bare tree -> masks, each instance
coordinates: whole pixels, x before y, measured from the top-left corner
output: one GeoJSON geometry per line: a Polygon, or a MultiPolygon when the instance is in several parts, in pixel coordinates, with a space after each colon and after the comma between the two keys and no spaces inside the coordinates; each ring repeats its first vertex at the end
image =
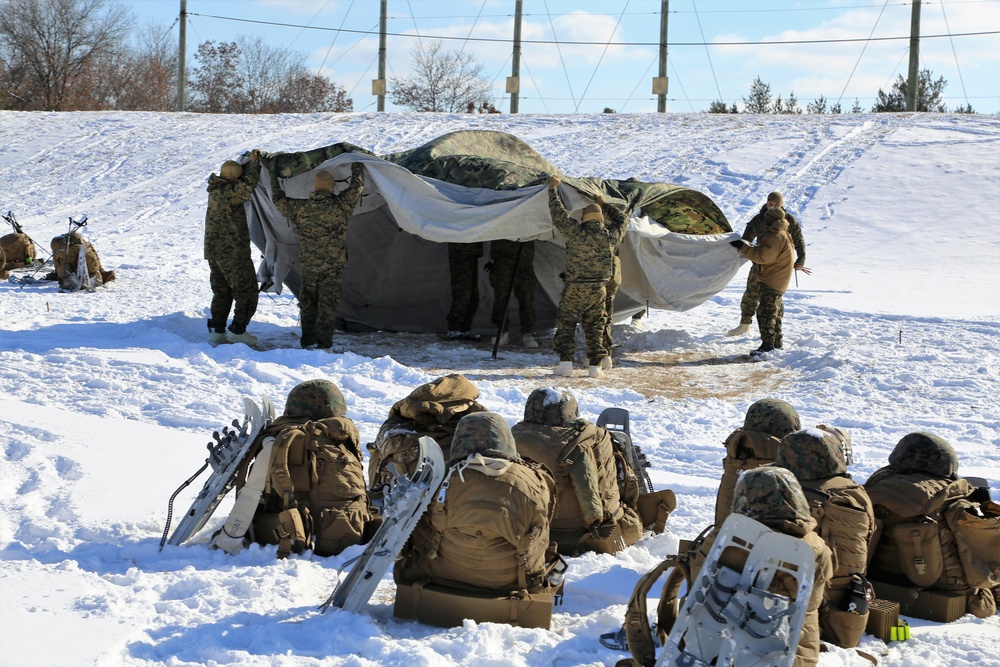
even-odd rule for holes
{"type": "Polygon", "coordinates": [[[250,38],[241,36],[237,38],[239,56],[236,61],[235,82],[231,107],[228,111],[236,113],[263,113],[273,111],[279,104],[284,83],[292,74],[303,68],[305,57],[290,51],[269,46],[259,37],[250,38]]]}
{"type": "Polygon", "coordinates": [[[222,42],[217,45],[211,40],[199,45],[194,58],[198,64],[194,71],[189,86],[195,94],[192,100],[192,110],[213,113],[225,113],[231,111],[237,88],[237,63],[241,52],[236,42],[222,42]]]}
{"type": "Polygon", "coordinates": [[[5,68],[0,74],[0,88],[4,89],[3,107],[56,111],[66,109],[70,98],[85,97],[77,87],[86,82],[87,69],[102,58],[111,58],[121,47],[134,22],[133,16],[128,8],[115,0],[6,0],[0,12],[0,56],[5,68]]]}
{"type": "Polygon", "coordinates": [[[752,83],[749,97],[743,97],[746,113],[769,113],[772,109],[771,86],[763,82],[758,75],[752,83]]]}
{"type": "Polygon", "coordinates": [[[349,112],[353,111],[353,102],[344,89],[323,76],[308,73],[304,69],[290,74],[283,83],[277,106],[272,111],[276,113],[349,112]]]}
{"type": "Polygon", "coordinates": [[[477,103],[493,98],[489,82],[482,76],[483,66],[475,61],[472,55],[460,52],[445,52],[440,41],[419,44],[412,52],[413,63],[410,78],[390,78],[390,98],[393,103],[416,111],[461,113],[470,102],[477,103]]]}

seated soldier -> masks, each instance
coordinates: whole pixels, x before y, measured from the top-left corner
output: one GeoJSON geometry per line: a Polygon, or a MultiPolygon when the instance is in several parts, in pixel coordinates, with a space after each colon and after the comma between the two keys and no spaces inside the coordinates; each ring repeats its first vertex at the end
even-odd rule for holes
{"type": "MultiPolygon", "coordinates": [[[[373,518],[366,491],[359,434],[353,421],[346,417],[346,403],[339,389],[329,380],[317,379],[300,383],[289,392],[283,414],[259,434],[236,475],[237,501],[234,512],[239,510],[241,493],[255,485],[250,482],[258,465],[268,466],[256,490],[262,493],[259,502],[250,504],[253,514],[249,538],[262,545],[277,544],[279,559],[311,548],[316,556],[337,555],[349,546],[366,543],[377,527],[378,520],[373,518]]],[[[235,554],[242,548],[243,534],[230,528],[247,524],[246,519],[235,521],[232,513],[223,530],[213,537],[213,545],[235,554]]]]}
{"type": "Polygon", "coordinates": [[[865,575],[870,544],[875,532],[875,519],[871,501],[861,485],[852,480],[846,469],[850,461],[850,438],[846,433],[833,427],[821,426],[792,432],[782,439],[776,454],[774,465],[791,471],[800,482],[812,514],[818,524],[817,531],[833,552],[834,572],[818,615],[824,640],[846,648],[856,647],[865,631],[868,618],[867,602],[874,597],[865,575]]]}
{"type": "Polygon", "coordinates": [[[60,289],[70,291],[99,286],[115,280],[115,272],[103,270],[98,254],[89,241],[77,232],[55,236],[50,242],[55,270],[45,277],[49,280],[58,280],[60,289]],[[86,268],[78,266],[82,250],[85,261],[86,268]]]}
{"type": "Polygon", "coordinates": [[[583,552],[614,553],[638,541],[642,534],[642,523],[630,503],[635,505],[638,488],[634,487],[632,498],[622,499],[618,481],[618,470],[611,437],[608,431],[580,417],[576,399],[569,391],[553,388],[541,388],[533,391],[527,399],[523,420],[512,428],[518,452],[523,457],[544,465],[556,480],[557,501],[550,534],[561,554],[576,555],[583,552]]]}
{"type": "Polygon", "coordinates": [[[420,610],[422,596],[414,600],[413,591],[430,585],[460,597],[480,597],[483,612],[469,611],[473,620],[524,623],[514,608],[513,600],[525,600],[540,593],[551,615],[552,587],[548,577],[556,556],[549,543],[549,529],[555,501],[554,482],[543,466],[519,458],[509,426],[500,414],[479,412],[462,417],[455,430],[448,462],[450,469],[437,496],[419,521],[394,568],[394,579],[404,590],[397,593],[396,616],[421,618],[443,625],[461,624],[462,617],[453,609],[420,610]],[[406,608],[416,604],[416,610],[406,608]]]}
{"type": "Polygon", "coordinates": [[[904,436],[889,455],[888,465],[874,472],[864,485],[873,503],[877,524],[876,544],[869,568],[877,593],[879,581],[947,591],[964,592],[967,596],[967,611],[982,619],[996,614],[1000,580],[1000,566],[996,554],[1000,553],[1000,523],[994,503],[981,503],[974,500],[977,490],[968,480],[958,477],[958,457],[953,447],[940,436],[916,431],[904,436]]]}
{"type": "Polygon", "coordinates": [[[395,463],[397,475],[412,473],[417,463],[418,441],[421,436],[429,436],[439,444],[446,460],[449,456],[452,438],[459,420],[466,414],[487,410],[477,400],[480,391],[466,378],[458,373],[438,378],[415,389],[406,397],[393,405],[374,442],[367,445],[370,455],[368,470],[369,488],[374,499],[381,497],[381,487],[393,477],[388,464],[395,463]]]}
{"type": "Polygon", "coordinates": [[[795,408],[783,400],[768,398],[756,401],[748,408],[743,426],[729,435],[725,442],[726,455],[723,461],[724,472],[720,484],[715,512],[715,524],[720,527],[730,512],[736,480],[741,472],[772,463],[780,440],[786,435],[800,428],[800,418],[795,408]]]}

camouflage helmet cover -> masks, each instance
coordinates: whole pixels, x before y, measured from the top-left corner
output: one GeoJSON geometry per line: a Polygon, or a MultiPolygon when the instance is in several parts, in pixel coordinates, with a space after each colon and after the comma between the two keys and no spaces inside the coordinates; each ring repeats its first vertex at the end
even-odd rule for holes
{"type": "Polygon", "coordinates": [[[567,389],[547,387],[536,389],[529,394],[525,405],[524,420],[549,426],[564,426],[579,419],[578,405],[575,396],[567,389]]]}
{"type": "Polygon", "coordinates": [[[744,423],[744,429],[762,432],[780,439],[786,435],[801,428],[799,416],[795,408],[785,401],[779,399],[767,398],[756,401],[748,409],[744,423]]]}
{"type": "Polygon", "coordinates": [[[890,454],[888,459],[889,465],[895,472],[903,474],[915,472],[921,472],[941,477],[953,477],[958,471],[958,457],[953,447],[940,436],[921,432],[915,432],[904,436],[897,444],[890,454]]]}
{"type": "Polygon", "coordinates": [[[776,453],[774,465],[790,470],[799,480],[817,480],[841,475],[847,472],[847,467],[840,441],[832,432],[816,428],[807,428],[785,435],[776,453]]]}
{"type": "Polygon", "coordinates": [[[449,463],[465,459],[470,455],[478,453],[486,456],[511,460],[519,459],[511,429],[503,417],[496,413],[483,411],[466,415],[458,421],[452,441],[449,463]]]}
{"type": "Polygon", "coordinates": [[[732,512],[766,523],[777,521],[806,521],[811,518],[809,507],[800,484],[790,470],[777,467],[766,466],[745,471],[739,478],[735,486],[732,512]]]}
{"type": "Polygon", "coordinates": [[[837,427],[821,424],[816,427],[831,434],[838,440],[843,456],[846,465],[849,467],[854,463],[852,441],[849,433],[837,427]]]}
{"type": "Polygon", "coordinates": [[[343,417],[346,413],[346,403],[342,394],[335,384],[325,379],[314,379],[299,384],[290,391],[286,400],[284,415],[291,417],[304,417],[314,420],[336,417],[343,417]]]}

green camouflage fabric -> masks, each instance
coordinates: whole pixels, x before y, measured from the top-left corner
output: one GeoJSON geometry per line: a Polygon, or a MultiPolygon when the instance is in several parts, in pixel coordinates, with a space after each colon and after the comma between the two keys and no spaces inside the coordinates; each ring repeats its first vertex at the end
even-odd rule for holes
{"type": "MultiPolygon", "coordinates": [[[[788,222],[788,232],[791,237],[796,254],[795,265],[804,265],[806,258],[806,246],[803,235],[801,225],[793,215],[785,211],[784,219],[788,222]]],[[[764,232],[768,225],[766,217],[767,208],[766,203],[746,226],[741,238],[752,243],[764,232]]]]}
{"type": "Polygon", "coordinates": [[[489,412],[478,412],[463,416],[459,421],[452,440],[449,464],[462,460],[473,454],[481,454],[487,457],[515,460],[520,460],[510,427],[500,414],[489,412]]]}
{"type": "Polygon", "coordinates": [[[346,142],[343,142],[324,147],[307,151],[292,153],[261,153],[267,163],[270,172],[282,178],[287,179],[312,170],[331,159],[345,153],[362,153],[368,155],[374,155],[373,153],[365,149],[346,142]]]}
{"type": "Polygon", "coordinates": [[[363,166],[354,162],[349,187],[337,194],[326,191],[314,191],[308,199],[288,198],[280,185],[276,170],[271,171],[272,196],[275,207],[294,224],[299,245],[302,282],[299,295],[300,317],[302,332],[301,347],[315,346],[328,349],[332,344],[343,274],[347,261],[347,224],[361,196],[363,189],[363,166]]]}
{"type": "Polygon", "coordinates": [[[286,400],[284,416],[289,417],[302,417],[314,420],[345,416],[347,411],[346,402],[341,392],[335,384],[325,379],[314,379],[299,384],[290,391],[286,400]]]}
{"type": "Polygon", "coordinates": [[[513,279],[513,290],[512,297],[517,300],[520,325],[522,335],[533,333],[536,320],[535,303],[535,292],[537,281],[533,266],[535,250],[535,241],[521,242],[506,240],[495,240],[490,242],[490,266],[489,279],[494,299],[491,320],[495,327],[500,327],[504,323],[504,332],[509,328],[504,321],[504,304],[513,279]],[[521,256],[518,261],[517,254],[519,246],[521,250],[521,256]],[[514,268],[515,261],[517,261],[517,270],[515,275],[514,268]]]}
{"type": "Polygon", "coordinates": [[[744,422],[744,429],[761,432],[779,439],[801,428],[799,416],[795,408],[785,401],[779,399],[767,398],[758,400],[749,407],[744,422]]]}
{"type": "Polygon", "coordinates": [[[748,275],[747,284],[741,300],[741,323],[748,325],[752,323],[755,314],[760,301],[760,291],[761,285],[759,278],[757,264],[751,263],[751,267],[748,275]]]}
{"type": "Polygon", "coordinates": [[[478,273],[478,263],[483,254],[482,242],[465,244],[448,243],[448,254],[452,300],[447,317],[448,331],[469,332],[479,304],[478,273]]]}
{"type": "Polygon", "coordinates": [[[817,480],[842,475],[848,471],[840,441],[833,433],[816,428],[807,428],[790,433],[782,438],[773,465],[790,470],[801,481],[817,480]]]}
{"type": "Polygon", "coordinates": [[[230,311],[233,310],[233,321],[230,330],[237,334],[244,333],[257,308],[259,288],[251,252],[251,244],[245,207],[259,181],[261,170],[260,161],[250,161],[243,170],[241,177],[233,182],[212,173],[209,178],[208,199],[205,223],[204,255],[210,266],[210,284],[213,295],[210,306],[209,329],[218,333],[225,331],[230,311]]]}
{"type": "Polygon", "coordinates": [[[782,322],[784,309],[783,304],[783,296],[781,292],[765,285],[760,283],[760,299],[756,312],[762,343],[778,348],[783,346],[782,322]]]}
{"type": "Polygon", "coordinates": [[[566,426],[580,419],[577,400],[571,392],[565,389],[550,387],[534,389],[527,398],[524,411],[524,421],[551,426],[566,426]]]}
{"type": "Polygon", "coordinates": [[[838,443],[841,451],[841,455],[848,467],[853,464],[853,453],[851,437],[849,433],[837,427],[820,424],[816,428],[831,434],[838,443]]]}
{"type": "Polygon", "coordinates": [[[622,282],[621,263],[619,256],[619,249],[625,237],[627,229],[627,221],[622,210],[617,205],[608,204],[603,207],[603,213],[612,221],[609,226],[612,255],[612,273],[606,284],[605,297],[605,327],[602,339],[603,346],[610,356],[613,344],[612,329],[615,299],[622,282]]]}
{"type": "Polygon", "coordinates": [[[897,474],[906,474],[918,472],[944,478],[954,478],[957,473],[959,465],[957,454],[953,447],[940,436],[922,432],[914,432],[903,437],[890,454],[888,460],[890,468],[897,474]]]}
{"type": "Polygon", "coordinates": [[[800,484],[792,472],[783,468],[766,466],[743,472],[735,485],[732,511],[767,524],[784,521],[793,522],[811,522],[809,506],[800,484]]]}

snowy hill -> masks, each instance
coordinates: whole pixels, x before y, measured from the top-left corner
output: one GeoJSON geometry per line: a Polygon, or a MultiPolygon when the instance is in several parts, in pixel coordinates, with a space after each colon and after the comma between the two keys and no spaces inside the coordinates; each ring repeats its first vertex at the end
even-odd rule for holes
{"type": "MultiPolygon", "coordinates": [[[[711,521],[726,435],[741,424],[748,405],[767,395],[787,400],[799,410],[804,425],[833,424],[851,433],[855,447],[854,479],[866,480],[905,433],[921,430],[944,436],[962,456],[960,474],[989,478],[994,499],[1000,492],[1000,117],[983,115],[865,114],[832,116],[670,115],[482,116],[413,114],[242,116],[135,113],[0,113],[0,200],[41,247],[85,213],[89,238],[118,280],[93,293],[59,293],[55,285],[0,284],[0,443],[0,665],[610,665],[626,655],[600,647],[597,635],[618,628],[636,578],[711,521]],[[606,380],[552,378],[548,337],[538,351],[512,347],[492,361],[486,345],[447,343],[432,335],[346,334],[336,336],[333,355],[298,349],[297,309],[291,296],[263,297],[251,328],[266,349],[208,345],[205,323],[210,296],[202,236],[208,173],[247,150],[299,151],[346,140],[380,154],[411,148],[455,129],[503,130],[522,138],[566,174],[674,183],[710,194],[739,232],[771,190],[779,190],[804,227],[812,276],[801,275],[786,296],[785,350],[753,365],[733,361],[757,345],[757,337],[727,338],[724,333],[738,322],[746,266],[725,291],[688,313],[654,312],[638,326],[616,325],[615,369],[606,380]],[[383,581],[364,615],[315,610],[335,584],[337,570],[361,548],[327,559],[302,556],[276,562],[274,549],[250,548],[234,558],[205,548],[208,528],[191,545],[158,549],[170,494],[203,463],[211,433],[238,416],[244,396],[269,395],[281,410],[287,390],[303,380],[324,376],[342,388],[364,443],[372,440],[392,404],[420,383],[449,372],[464,372],[481,390],[480,402],[516,423],[532,388],[570,385],[590,420],[610,405],[630,410],[633,437],[651,459],[654,487],[675,489],[680,503],[663,536],[649,537],[618,555],[571,558],[564,604],[555,610],[551,632],[485,624],[442,630],[392,618],[392,577],[383,581]]],[[[861,647],[887,665],[1000,665],[1000,618],[965,618],[945,626],[910,618],[914,640],[887,646],[867,635],[861,647]]],[[[821,666],[868,664],[845,650],[822,654],[821,666]]],[[[203,478],[179,495],[174,510],[185,510],[203,478]]],[[[213,529],[229,509],[230,498],[209,525],[213,529]]]]}

